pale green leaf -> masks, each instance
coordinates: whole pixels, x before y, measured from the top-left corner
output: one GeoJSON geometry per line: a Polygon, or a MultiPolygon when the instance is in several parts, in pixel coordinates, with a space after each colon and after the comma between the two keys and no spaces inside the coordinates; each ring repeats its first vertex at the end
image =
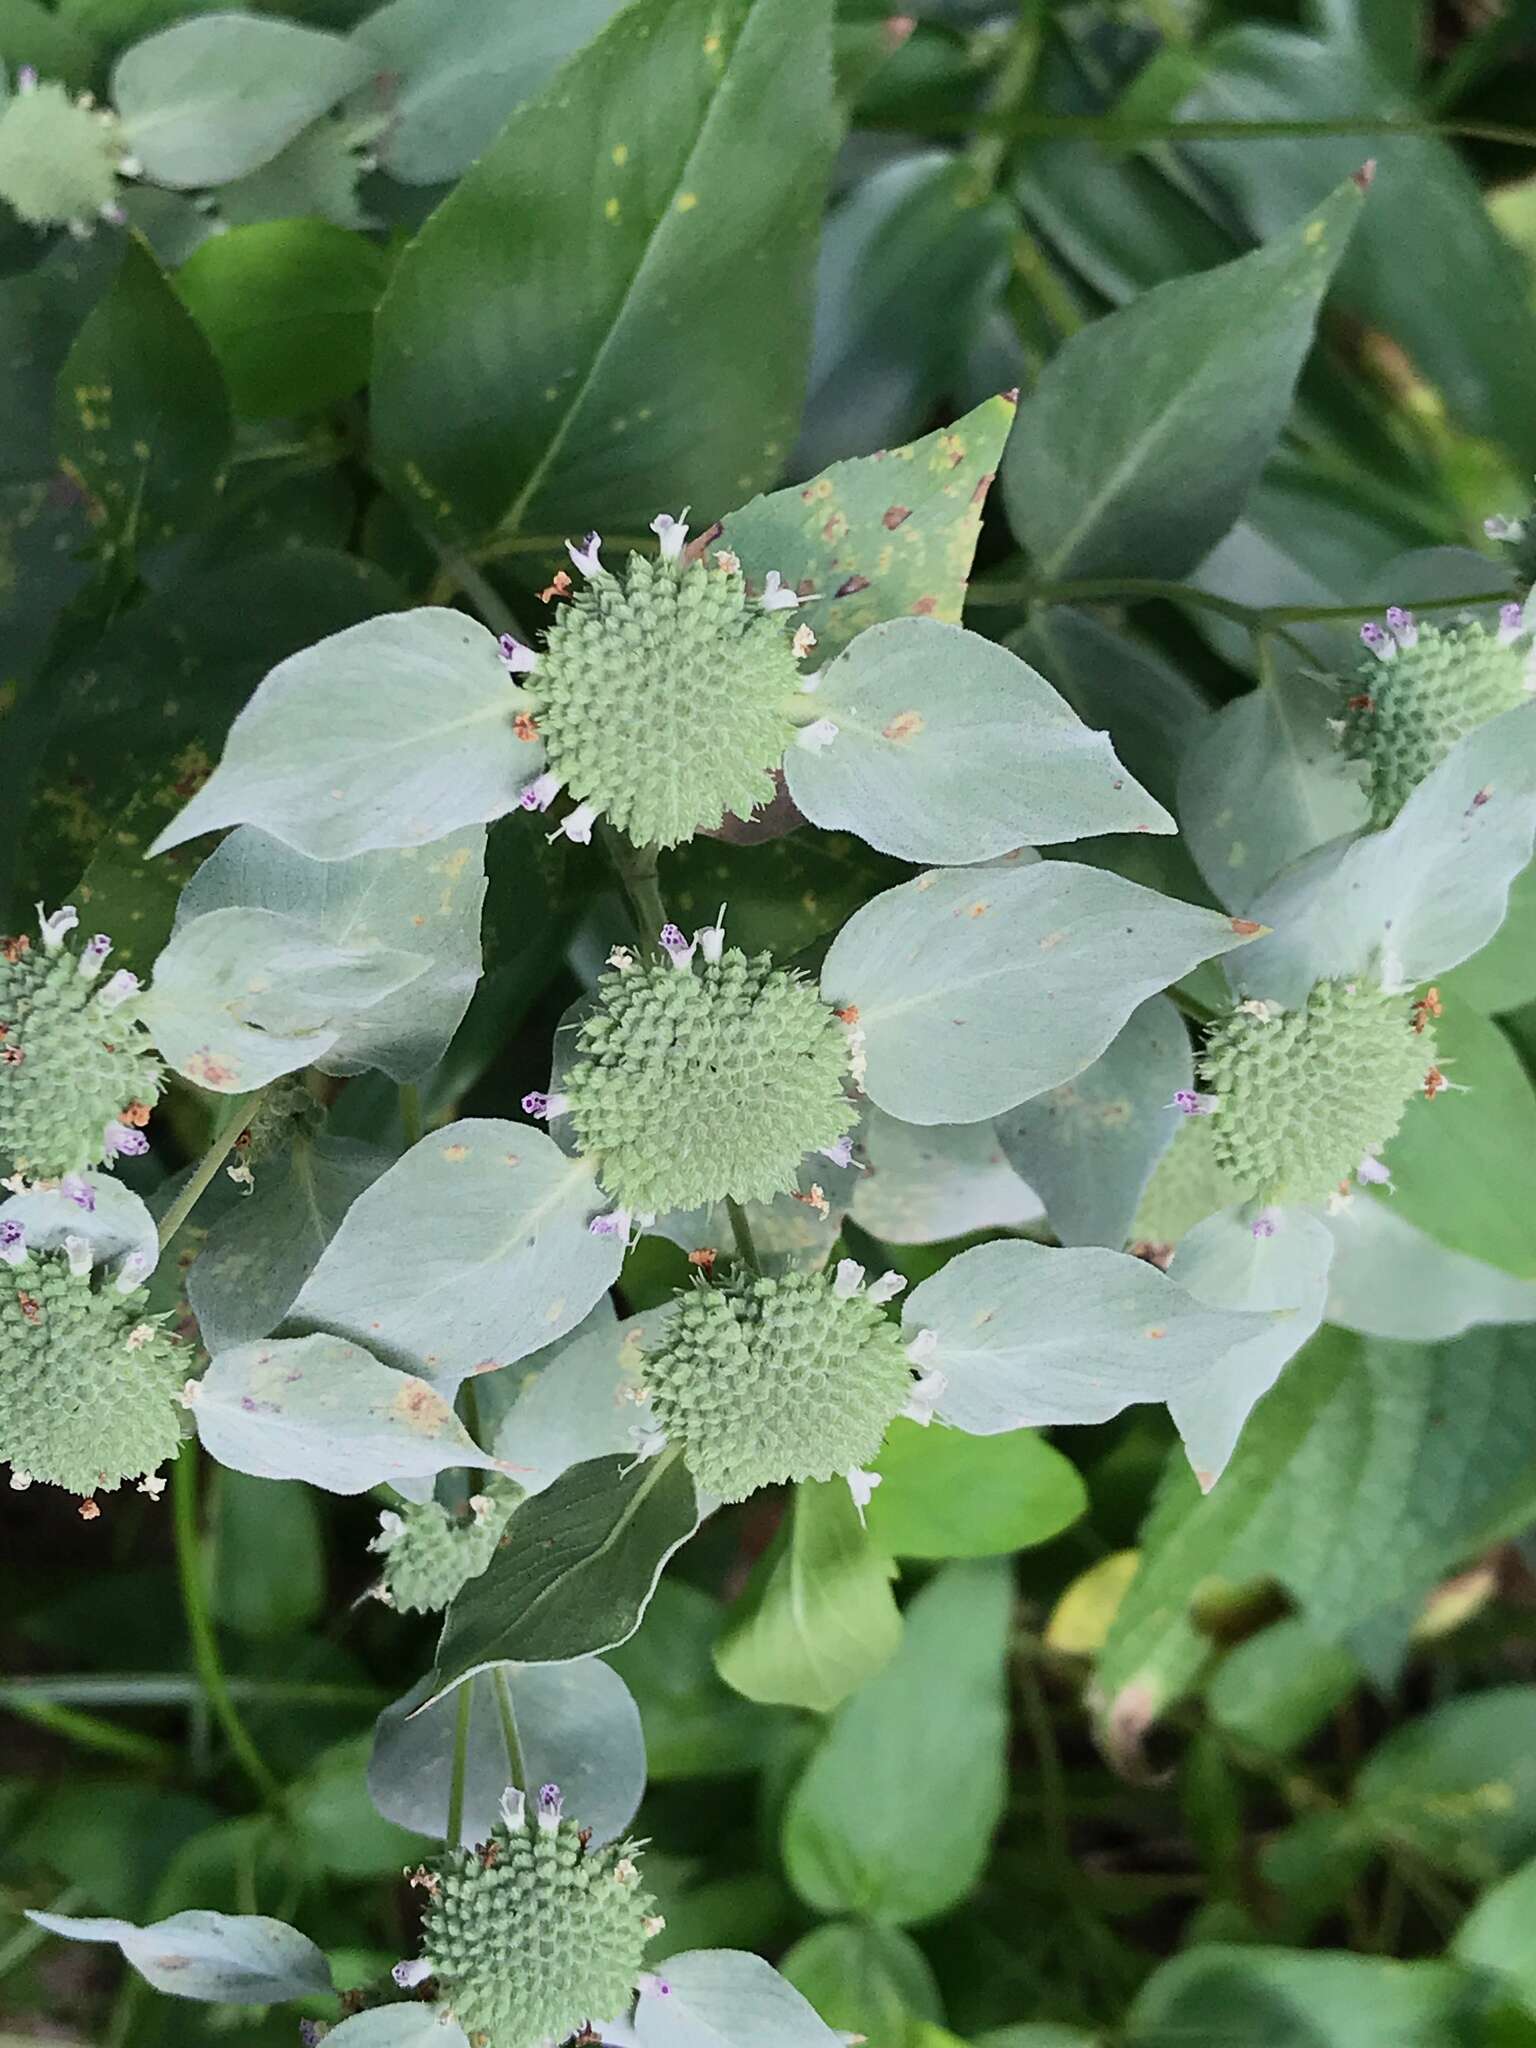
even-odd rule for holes
{"type": "Polygon", "coordinates": [[[1487,1884],[1536,1852],[1536,1685],[1503,1685],[1444,1702],[1429,1712],[1390,1731],[1367,1761],[1354,1784],[1350,1805],[1352,1819],[1377,1841],[1472,1883],[1487,1884]]]}
{"type": "Polygon", "coordinates": [[[904,1123],[869,1105],[860,1133],[859,1149],[868,1166],[856,1183],[850,1212],[857,1223],[875,1237],[893,1245],[924,1244],[969,1233],[1037,1222],[1044,1211],[1039,1197],[1014,1173],[993,1124],[919,1125],[904,1123]]]}
{"type": "Polygon", "coordinates": [[[1087,1492],[1070,1459],[1031,1431],[1014,1431],[982,1437],[896,1418],[873,1468],[881,1480],[865,1511],[872,1543],[893,1556],[932,1559],[999,1555],[1049,1541],[1080,1518],[1087,1506],[1087,1492]]]}
{"type": "Polygon", "coordinates": [[[1337,1246],[1330,1273],[1327,1320],[1365,1335],[1428,1342],[1454,1337],[1481,1323],[1536,1322],[1536,1281],[1521,1281],[1487,1262],[1447,1249],[1406,1220],[1390,1202],[1359,1198],[1328,1220],[1337,1246]]]}
{"type": "Polygon", "coordinates": [[[261,2005],[330,1994],[330,1970],[322,1952],[309,1939],[281,1921],[263,1917],[190,1910],[145,1927],[112,1918],[75,1918],[57,1913],[29,1912],[28,1918],[53,1933],[78,1941],[114,1943],[141,1977],[163,1994],[220,2004],[261,2005]]]}
{"type": "Polygon", "coordinates": [[[1458,1929],[1451,1946],[1454,1957],[1474,1968],[1487,1971],[1507,1983],[1524,2004],[1536,2011],[1536,1947],[1530,1932],[1536,1925],[1536,1857],[1532,1858],[1482,1897],[1458,1929]]]}
{"type": "Polygon", "coordinates": [[[1127,2048],[1300,2048],[1449,2048],[1453,2042],[1472,2048],[1472,2024],[1482,2002],[1467,1975],[1442,1962],[1404,1963],[1381,1957],[1203,1944],[1163,1964],[1138,1994],[1121,2039],[1127,2048]]]}
{"type": "Polygon", "coordinates": [[[661,1972],[643,1978],[633,2028],[639,2048],[839,2048],[840,2040],[798,1992],[759,1955],[730,1949],[696,1950],[668,1958],[661,1972]]]}
{"type": "Polygon", "coordinates": [[[840,2031],[861,2033],[878,2048],[921,2048],[914,2024],[941,2018],[943,2006],[931,1966],[918,1944],[900,1928],[855,1921],[841,1921],[819,1926],[796,1942],[779,1962],[783,1975],[807,1998],[825,2020],[840,2031]]]}
{"type": "Polygon", "coordinates": [[[493,1448],[509,1462],[526,1494],[542,1492],[570,1466],[609,1453],[634,1449],[636,1433],[652,1426],[649,1403],[636,1398],[642,1388],[644,1351],[670,1313],[670,1303],[618,1322],[611,1315],[598,1326],[575,1334],[526,1382],[497,1424],[493,1448]]]}

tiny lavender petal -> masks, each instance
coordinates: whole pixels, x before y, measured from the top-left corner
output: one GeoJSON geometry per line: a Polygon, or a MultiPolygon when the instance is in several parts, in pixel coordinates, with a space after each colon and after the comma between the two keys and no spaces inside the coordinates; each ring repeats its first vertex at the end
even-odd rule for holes
{"type": "Polygon", "coordinates": [[[1202,1116],[1214,1114],[1219,1107],[1219,1096],[1187,1089],[1176,1090],[1169,1106],[1176,1107],[1184,1116],[1202,1116]]]}
{"type": "Polygon", "coordinates": [[[1362,1159],[1357,1169],[1357,1180],[1364,1185],[1392,1185],[1390,1171],[1381,1160],[1371,1155],[1362,1159]]]}
{"type": "Polygon", "coordinates": [[[112,941],[108,935],[98,933],[89,940],[82,952],[78,965],[78,972],[84,979],[93,980],[99,975],[112,948],[112,941]]]}
{"type": "Polygon", "coordinates": [[[1396,643],[1376,622],[1370,621],[1360,627],[1360,638],[1369,651],[1383,661],[1389,661],[1395,658],[1398,651],[1396,643]]]}
{"type": "Polygon", "coordinates": [[[675,968],[688,969],[691,965],[696,945],[690,943],[677,925],[670,922],[662,926],[659,936],[659,944],[675,968]]]}
{"type": "Polygon", "coordinates": [[[1278,1210],[1270,1206],[1261,1210],[1253,1219],[1250,1224],[1251,1235],[1257,1239],[1266,1239],[1277,1235],[1280,1223],[1280,1215],[1278,1210]]]}
{"type": "Polygon", "coordinates": [[[106,1158],[110,1160],[119,1156],[138,1157],[147,1153],[149,1149],[148,1140],[142,1131],[113,1118],[104,1127],[103,1148],[106,1158]]]}
{"type": "Polygon", "coordinates": [[[60,1191],[68,1201],[85,1213],[93,1213],[97,1205],[96,1192],[85,1178],[78,1174],[69,1174],[64,1176],[60,1184],[60,1191]]]}
{"type": "Polygon", "coordinates": [[[1511,602],[1501,607],[1496,638],[1500,645],[1509,645],[1521,637],[1523,630],[1523,611],[1520,604],[1511,602]]]}
{"type": "Polygon", "coordinates": [[[401,1961],[392,1967],[391,1975],[398,1988],[406,1990],[418,1987],[431,1976],[431,1967],[424,1959],[416,1958],[401,1961]]]}
{"type": "Polygon", "coordinates": [[[552,771],[545,771],[523,788],[518,799],[520,807],[526,811],[535,812],[546,811],[562,787],[559,776],[552,771]]]}
{"type": "Polygon", "coordinates": [[[687,517],[690,507],[684,507],[682,515],[677,519],[666,513],[658,514],[651,522],[651,529],[658,537],[660,544],[660,554],[664,560],[677,561],[683,552],[688,532],[687,517]]]}
{"type": "Polygon", "coordinates": [[[579,547],[571,541],[566,542],[567,550],[573,564],[585,577],[594,578],[604,572],[600,557],[601,537],[594,531],[586,534],[579,547]]]}
{"type": "Polygon", "coordinates": [[[1411,612],[1399,607],[1388,607],[1386,615],[1387,625],[1400,649],[1409,649],[1418,642],[1418,628],[1411,612]]]}
{"type": "Polygon", "coordinates": [[[0,1221],[0,1263],[13,1267],[23,1264],[27,1257],[24,1226],[13,1218],[0,1221]]]}
{"type": "Polygon", "coordinates": [[[529,1091],[522,1099],[521,1105],[525,1114],[539,1120],[548,1121],[565,1114],[569,1106],[568,1097],[558,1092],[547,1093],[539,1091],[529,1091]]]}
{"type": "Polygon", "coordinates": [[[511,673],[532,673],[538,664],[538,655],[509,633],[501,634],[498,645],[502,662],[511,673]]]}
{"type": "Polygon", "coordinates": [[[851,1134],[845,1134],[833,1146],[821,1148],[821,1155],[840,1168],[846,1168],[853,1163],[853,1139],[851,1134]]]}
{"type": "Polygon", "coordinates": [[[114,1011],[139,993],[141,985],[137,976],[127,969],[121,969],[114,972],[99,990],[96,1000],[100,1008],[106,1012],[114,1011]]]}

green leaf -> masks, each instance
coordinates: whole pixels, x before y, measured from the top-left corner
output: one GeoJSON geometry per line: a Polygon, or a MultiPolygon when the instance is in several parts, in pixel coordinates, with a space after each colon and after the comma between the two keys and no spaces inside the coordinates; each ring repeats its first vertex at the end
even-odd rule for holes
{"type": "Polygon", "coordinates": [[[235,228],[202,243],[177,275],[177,286],[219,359],[236,413],[257,417],[309,413],[350,396],[367,381],[372,343],[373,315],[388,280],[389,264],[382,251],[362,236],[320,219],[288,219],[235,228]]]}
{"type": "Polygon", "coordinates": [[[1235,1741],[1278,1755],[1291,1754],[1308,1744],[1327,1720],[1360,1686],[1365,1678],[1359,1661],[1346,1648],[1320,1638],[1301,1616],[1289,1615],[1236,1644],[1217,1667],[1205,1692],[1205,1703],[1214,1721],[1235,1741]]]}
{"type": "Polygon", "coordinates": [[[1536,1514],[1536,1397],[1526,1332],[1490,1328],[1439,1348],[1363,1340],[1327,1329],[1307,1347],[1251,1416],[1221,1484],[1203,1498],[1193,1478],[1172,1460],[1143,1536],[1143,1564],[1120,1607],[1098,1669],[1096,1687],[1112,1739],[1133,1750],[1143,1728],[1194,1684],[1210,1653],[1194,1613],[1201,1590],[1273,1579],[1290,1592],[1314,1632],[1337,1643],[1378,1613],[1417,1601],[1446,1570],[1536,1514]]]}
{"type": "Polygon", "coordinates": [[[1411,1103],[1401,1129],[1388,1150],[1397,1193],[1391,1198],[1395,1213],[1439,1243],[1525,1280],[1536,1280],[1536,1092],[1520,1058],[1498,1025],[1465,1003],[1450,998],[1435,1024],[1436,1060],[1453,1086],[1430,1103],[1411,1103]]]}
{"type": "Polygon", "coordinates": [[[1359,1199],[1328,1222],[1335,1236],[1335,1253],[1330,1273],[1327,1320],[1365,1335],[1421,1341],[1449,1339],[1481,1323],[1536,1321],[1536,1282],[1517,1280],[1489,1263],[1449,1250],[1409,1223],[1390,1203],[1359,1199]]]}
{"type": "Polygon", "coordinates": [[[652,1781],[729,1778],[760,1770],[776,1752],[774,1741],[785,1719],[727,1689],[715,1669],[712,1652],[729,1612],[704,1591],[674,1579],[662,1579],[647,1610],[647,1626],[614,1651],[609,1661],[633,1690],[641,1714],[647,1765],[652,1781]]]}
{"type": "Polygon", "coordinates": [[[713,1654],[719,1674],[739,1693],[755,1701],[831,1711],[890,1660],[901,1639],[902,1625],[889,1584],[895,1569],[868,1535],[844,1482],[801,1483],[773,1548],[758,1565],[713,1654]]]}
{"type": "Polygon", "coordinates": [[[272,158],[309,123],[368,78],[368,55],[339,38],[289,22],[229,12],[201,16],[172,26],[133,45],[116,61],[109,94],[121,117],[130,146],[154,182],[181,190],[221,185],[247,174],[272,158]]]}
{"type": "Polygon", "coordinates": [[[1133,2004],[1122,2039],[1127,2048],[1249,2048],[1453,2048],[1472,2048],[1479,2037],[1470,2030],[1483,2002],[1465,1974],[1442,1962],[1403,1963],[1378,1957],[1208,1945],[1171,1959],[1155,1972],[1133,2004]]]}
{"type": "Polygon", "coordinates": [[[1317,212],[1250,255],[1194,276],[1174,279],[1070,338],[1047,366],[1021,412],[1003,464],[1003,489],[1014,529],[1044,581],[1120,572],[1177,578],[1192,568],[1232,526],[1280,437],[1297,377],[1310,348],[1319,306],[1360,211],[1363,193],[1353,181],[1341,185],[1317,212]]]}
{"type": "Polygon", "coordinates": [[[318,862],[253,827],[231,833],[200,868],[182,895],[177,924],[236,907],[278,913],[339,948],[381,952],[393,948],[429,963],[419,979],[380,1000],[347,1024],[336,1045],[312,1061],[331,1074],[356,1074],[375,1067],[397,1082],[418,1081],[442,1058],[463,1017],[481,973],[480,922],[486,892],[484,827],[472,826],[424,847],[380,850],[337,861],[318,862]]]}
{"type": "Polygon", "coordinates": [[[225,1095],[255,1091],[281,1075],[313,1063],[339,1044],[358,1015],[420,977],[429,965],[426,956],[389,947],[335,946],[295,919],[258,909],[221,909],[193,919],[181,927],[156,962],[154,982],[141,1001],[141,1014],[167,1064],[200,1086],[225,1095]]]}
{"type": "Polygon", "coordinates": [[[202,763],[180,751],[166,762],[162,775],[132,798],[103,835],[78,882],[66,894],[66,900],[79,906],[84,919],[114,938],[113,966],[131,968],[147,981],[159,954],[170,940],[182,892],[198,864],[196,850],[188,846],[152,862],[148,850],[150,841],[180,808],[185,795],[183,770],[194,775],[202,763]]]}
{"type": "Polygon", "coordinates": [[[219,1462],[258,1478],[301,1479],[332,1492],[354,1495],[388,1480],[413,1479],[468,1465],[483,1467],[493,1462],[466,1434],[447,1400],[424,1380],[383,1365],[362,1348],[326,1334],[248,1344],[218,1356],[193,1391],[190,1404],[201,1442],[219,1462]]]}
{"type": "Polygon", "coordinates": [[[900,448],[834,465],[808,482],[754,499],[725,518],[721,544],[735,551],[754,580],[778,569],[788,589],[807,587],[822,595],[813,617],[820,657],[827,661],[871,625],[910,614],[959,624],[987,494],[1015,415],[1014,398],[993,397],[947,427],[900,448]]]}
{"type": "Polygon", "coordinates": [[[828,2028],[802,1996],[759,1955],[728,1949],[690,1951],[667,1959],[664,1977],[650,1976],[641,1984],[633,2031],[640,2048],[836,2048],[840,2038],[828,2028]]]}
{"type": "MultiPolygon", "coordinates": [[[[633,1448],[636,1430],[650,1427],[649,1404],[637,1400],[645,1345],[652,1341],[671,1309],[670,1292],[662,1305],[622,1321],[615,1319],[607,1294],[595,1306],[608,1312],[551,1349],[541,1369],[522,1368],[528,1376],[499,1417],[493,1447],[514,1466],[527,1494],[541,1492],[571,1466],[604,1454],[633,1448]]],[[[501,1381],[482,1382],[481,1401],[501,1381]]]]}
{"type": "Polygon", "coordinates": [[[1536,1923],[1536,1857],[1532,1858],[1482,1897],[1458,1929],[1451,1945],[1454,1956],[1469,1967],[1490,1972],[1508,1985],[1526,2006],[1536,2011],[1536,1946],[1531,1943],[1530,1930],[1536,1923]]]}
{"type": "Polygon", "coordinates": [[[1200,963],[1244,942],[1230,918],[1167,898],[1094,867],[1048,861],[969,872],[931,872],[874,898],[845,924],[824,962],[821,984],[826,1001],[856,1008],[867,1051],[866,1093],[882,1110],[913,1123],[966,1123],[996,1114],[1073,1078],[1102,1054],[1135,1008],[1200,963]]]}
{"type": "Polygon", "coordinates": [[[57,468],[53,423],[54,394],[59,372],[86,316],[109,289],[123,259],[124,244],[112,238],[99,235],[84,243],[68,238],[29,270],[0,280],[0,345],[7,372],[0,384],[0,477],[6,484],[47,482],[57,468]]]}
{"type": "Polygon", "coordinates": [[[31,1912],[27,1917],[49,1931],[77,1941],[114,1943],[143,1978],[161,1993],[224,2005],[264,2005],[331,1994],[331,1975],[323,1953],[306,1937],[282,1922],[261,1916],[235,1916],[191,1910],[142,1928],[123,1920],[31,1912]]]}
{"type": "Polygon", "coordinates": [[[213,1603],[219,1622],[243,1636],[260,1639],[300,1632],[320,1615],[325,1603],[323,1538],[317,1505],[311,1493],[299,1483],[258,1479],[226,1468],[217,1475],[213,1603]]]}
{"type": "Polygon", "coordinates": [[[819,1926],[799,1940],[780,1961],[783,1974],[836,2030],[863,2034],[873,2048],[919,2048],[915,2023],[942,2018],[942,2004],[931,1966],[916,1942],[900,1928],[846,1921],[819,1926]]]}
{"type": "Polygon", "coordinates": [[[963,1900],[981,1874],[1004,1803],[1006,1724],[1004,1662],[1012,1603],[1009,1571],[999,1562],[947,1564],[915,1597],[906,1611],[905,1639],[893,1660],[840,1710],[791,1797],[784,1819],[783,1850],[789,1880],[809,1905],[826,1915],[849,1910],[880,1923],[906,1924],[931,1918],[963,1900]]]}
{"type": "MultiPolygon", "coordinates": [[[[498,1802],[519,1768],[526,1784],[558,1783],[568,1809],[601,1845],[618,1837],[632,1819],[644,1789],[646,1757],[636,1705],[620,1676],[597,1659],[585,1658],[568,1663],[545,1665],[494,1664],[468,1680],[470,1707],[460,1841],[468,1846],[488,1839],[499,1817],[498,1802]],[[507,1713],[519,1755],[514,1759],[508,1742],[507,1713]]],[[[441,1696],[427,1705],[432,1681],[427,1677],[379,1714],[366,1776],[369,1795],[381,1815],[403,1828],[446,1840],[460,1699],[441,1696]]]]}
{"type": "Polygon", "coordinates": [[[619,0],[567,0],[559,8],[539,8],[497,0],[463,0],[447,14],[436,0],[393,0],[369,14],[354,33],[353,42],[367,53],[371,69],[394,77],[389,120],[377,150],[382,167],[392,176],[412,185],[432,185],[458,178],[488,148],[512,110],[541,88],[553,72],[603,27],[618,9],[619,0]]]}
{"type": "Polygon", "coordinates": [[[294,1320],[366,1343],[381,1356],[452,1390],[467,1375],[509,1364],[573,1329],[618,1276],[623,1241],[588,1230],[589,1217],[602,1205],[589,1163],[567,1158],[543,1131],[494,1119],[466,1119],[431,1132],[354,1202],[292,1308],[294,1320]]]}
{"type": "Polygon", "coordinates": [[[351,1205],[391,1164],[389,1155],[377,1147],[323,1133],[313,1137],[296,1130],[291,1145],[277,1157],[261,1162],[248,1196],[222,1213],[212,1225],[187,1277],[187,1295],[205,1347],[212,1355],[266,1336],[279,1326],[351,1205]]]}
{"type": "Polygon", "coordinates": [[[59,372],[55,404],[55,428],[61,464],[88,494],[102,550],[148,548],[196,526],[210,508],[230,451],[231,421],[221,373],[209,345],[163,275],[147,246],[135,237],[128,242],[116,281],[82,327],[59,372]]]}
{"type": "Polygon", "coordinates": [[[992,1123],[920,1126],[904,1123],[869,1105],[860,1134],[860,1148],[868,1167],[856,1183],[851,1213],[858,1226],[890,1245],[928,1244],[978,1231],[1039,1222],[1044,1209],[1037,1195],[1013,1172],[992,1123]]]}
{"type": "Polygon", "coordinates": [[[694,1533],[700,1514],[692,1481],[679,1456],[667,1452],[644,1462],[632,1453],[599,1457],[574,1466],[513,1515],[506,1539],[483,1574],[467,1583],[448,1609],[433,1678],[434,1698],[492,1662],[557,1663],[600,1653],[625,1641],[638,1627],[668,1557],[694,1533]]]}
{"type": "Polygon", "coordinates": [[[1525,867],[1512,882],[1506,916],[1489,942],[1451,974],[1442,986],[1442,993],[1453,995],[1488,1015],[1512,1011],[1536,1000],[1536,862],[1525,867]]]}
{"type": "Polygon", "coordinates": [[[1080,1518],[1087,1508],[1087,1492],[1072,1461],[1035,1434],[1024,1429],[980,1438],[899,1418],[892,1425],[874,1468],[881,1482],[866,1511],[871,1541],[893,1556],[929,1559],[993,1556],[1049,1541],[1080,1518]]]}
{"type": "Polygon", "coordinates": [[[1449,1701],[1389,1732],[1356,1778],[1350,1805],[1351,1818],[1389,1851],[1402,1851],[1472,1884],[1487,1884],[1536,1852],[1536,1685],[1506,1685],[1449,1701]]]}
{"type": "Polygon", "coordinates": [[[1191,1087],[1193,1064],[1189,1035],[1175,1006],[1159,995],[1135,1010],[1105,1052],[1073,1079],[1002,1114],[996,1125],[998,1139],[1014,1170],[1042,1196],[1054,1235],[1066,1246],[1096,1244],[1118,1250],[1126,1243],[1147,1182],[1173,1139],[1180,1119],[1172,1101],[1174,1091],[1191,1087]]]}
{"type": "Polygon", "coordinates": [[[774,476],[788,451],[802,398],[815,238],[832,146],[829,8],[823,0],[637,0],[513,118],[401,257],[380,313],[372,400],[378,455],[393,488],[421,519],[460,541],[611,525],[640,533],[661,505],[691,503],[707,518],[774,476]]]}
{"type": "Polygon", "coordinates": [[[790,795],[813,824],[852,829],[879,849],[914,862],[976,862],[1021,847],[1127,831],[1172,832],[1173,821],[1124,770],[1107,736],[1087,729],[1041,675],[994,641],[930,619],[905,618],[868,628],[816,678],[815,709],[838,728],[832,745],[814,753],[792,745],[784,763],[790,795]]]}

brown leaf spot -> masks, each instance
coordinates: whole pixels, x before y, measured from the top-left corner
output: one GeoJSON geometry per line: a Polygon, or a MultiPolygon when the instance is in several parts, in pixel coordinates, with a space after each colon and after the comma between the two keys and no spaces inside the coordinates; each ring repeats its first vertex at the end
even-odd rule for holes
{"type": "Polygon", "coordinates": [[[442,1148],[442,1156],[451,1163],[459,1163],[468,1157],[468,1147],[461,1143],[455,1143],[442,1148]]]}
{"type": "Polygon", "coordinates": [[[921,713],[913,708],[897,714],[882,730],[882,736],[892,742],[901,743],[915,736],[925,728],[925,721],[921,713]]]}
{"type": "Polygon", "coordinates": [[[925,594],[917,599],[910,608],[912,616],[931,616],[937,610],[939,601],[937,597],[925,594]]]}
{"type": "Polygon", "coordinates": [[[978,481],[973,491],[971,501],[972,506],[978,507],[982,505],[986,498],[991,486],[995,480],[996,472],[992,471],[983,474],[978,481]]]}
{"type": "Polygon", "coordinates": [[[1250,919],[1235,917],[1229,920],[1231,928],[1237,935],[1244,937],[1252,937],[1265,928],[1260,922],[1250,919]]]}
{"type": "Polygon", "coordinates": [[[834,598],[841,598],[855,594],[869,587],[869,579],[861,575],[853,575],[844,580],[833,593],[834,598]]]}
{"type": "Polygon", "coordinates": [[[889,530],[895,530],[911,516],[911,508],[900,504],[896,504],[889,507],[882,516],[882,524],[889,530]]]}
{"type": "Polygon", "coordinates": [[[238,1080],[240,1072],[239,1064],[222,1056],[215,1055],[210,1048],[202,1047],[189,1056],[184,1069],[187,1078],[218,1091],[229,1091],[238,1080]]]}

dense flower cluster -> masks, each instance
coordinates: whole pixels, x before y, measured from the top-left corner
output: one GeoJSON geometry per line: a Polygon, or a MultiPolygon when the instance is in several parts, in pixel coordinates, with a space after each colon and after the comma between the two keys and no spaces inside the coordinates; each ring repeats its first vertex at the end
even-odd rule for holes
{"type": "Polygon", "coordinates": [[[495,1479],[486,1492],[470,1498],[467,1518],[455,1518],[436,1500],[383,1511],[380,1531],[368,1548],[385,1559],[377,1594],[387,1604],[409,1614],[444,1610],[461,1588],[487,1568],[522,1492],[520,1488],[505,1479],[495,1479]]]}

